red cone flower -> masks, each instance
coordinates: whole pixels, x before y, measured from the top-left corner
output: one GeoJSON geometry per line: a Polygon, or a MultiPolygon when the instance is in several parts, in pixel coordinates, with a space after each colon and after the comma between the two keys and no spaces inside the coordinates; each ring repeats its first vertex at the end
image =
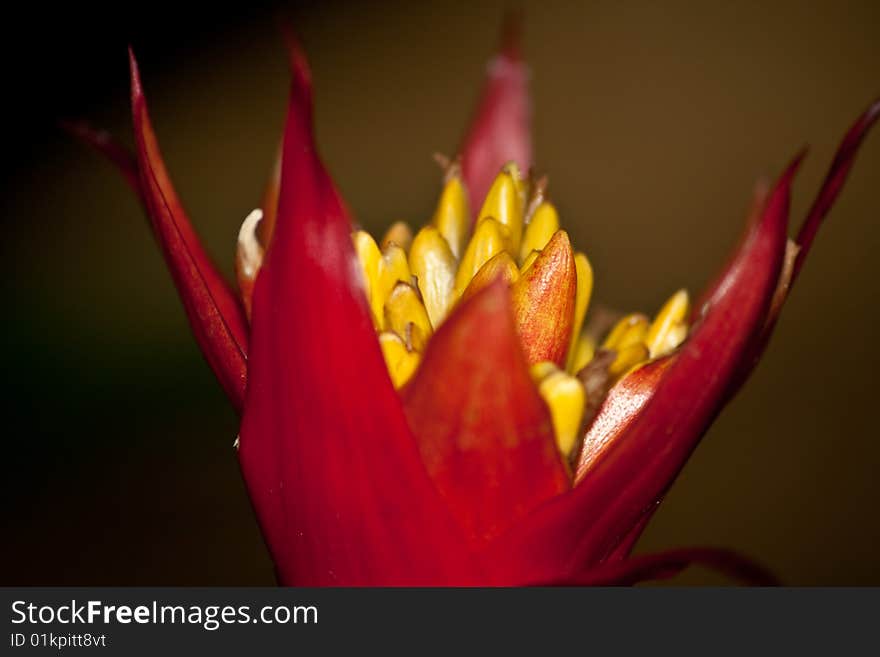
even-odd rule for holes
{"type": "Polygon", "coordinates": [[[626,316],[598,345],[596,323],[581,331],[593,278],[586,256],[574,252],[546,195],[546,181],[520,175],[531,167],[527,74],[511,33],[490,66],[483,97],[456,161],[446,164],[446,186],[432,224],[414,236],[405,225],[393,226],[380,247],[355,227],[314,143],[311,79],[304,57],[292,38],[290,100],[278,176],[270,182],[263,209],[246,219],[238,244],[239,295],[224,280],[199,243],[162,161],[133,55],[131,67],[136,156],[130,155],[103,135],[79,124],[70,128],[115,161],[143,201],[201,350],[242,419],[238,448],[242,472],[281,583],[301,585],[437,585],[614,584],[672,575],[693,562],[712,566],[752,583],[771,583],[772,576],[728,550],[695,549],[630,558],[635,541],[707,428],[747,377],[764,348],[823,219],[842,187],[862,140],[880,113],[877,100],[848,132],[796,240],[788,239],[789,197],[800,154],[769,190],[758,188],[741,244],[690,314],[686,293],[674,295],[653,321],[642,315],[626,316]]]}

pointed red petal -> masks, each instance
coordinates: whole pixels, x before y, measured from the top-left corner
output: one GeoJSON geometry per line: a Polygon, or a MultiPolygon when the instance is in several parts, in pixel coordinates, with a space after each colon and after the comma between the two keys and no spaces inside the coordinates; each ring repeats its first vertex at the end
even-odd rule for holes
{"type": "Polygon", "coordinates": [[[506,22],[500,51],[490,62],[481,98],[460,151],[463,178],[468,192],[471,210],[474,220],[495,177],[507,162],[514,160],[525,173],[531,166],[532,152],[530,130],[530,118],[531,110],[528,89],[528,70],[520,54],[519,39],[519,19],[511,17],[506,22]]]}
{"type": "Polygon", "coordinates": [[[670,578],[691,566],[702,566],[716,571],[745,585],[754,586],[776,586],[780,583],[770,571],[750,559],[731,550],[715,548],[686,548],[645,555],[638,555],[625,560],[602,564],[567,579],[551,583],[549,585],[574,586],[628,586],[646,581],[670,578]]]}
{"type": "Polygon", "coordinates": [[[860,146],[870,130],[880,117],[880,98],[867,109],[846,134],[837,151],[824,181],[798,233],[796,241],[797,253],[786,278],[780,280],[776,298],[764,324],[754,338],[735,381],[733,381],[729,393],[731,397],[736,393],[754,368],[764,351],[772,335],[782,307],[794,284],[805,261],[817,232],[844,185],[848,174],[854,162],[860,146]]]}
{"type": "Polygon", "coordinates": [[[611,389],[588,429],[578,456],[575,478],[575,486],[587,476],[591,468],[600,458],[610,446],[623,437],[633,421],[643,409],[648,400],[652,397],[662,376],[674,358],[673,356],[651,362],[628,374],[611,389]]]}
{"type": "Polygon", "coordinates": [[[277,213],[280,190],[281,162],[281,147],[279,147],[269,178],[265,186],[260,206],[263,212],[263,217],[257,228],[257,237],[264,248],[270,244],[274,228],[277,213]]]}
{"type": "Polygon", "coordinates": [[[247,324],[241,306],[222,276],[204,251],[175,192],[162,159],[150,121],[134,55],[130,50],[132,109],[142,190],[154,233],[161,247],[196,338],[205,356],[227,394],[237,409],[241,409],[246,381],[247,324]]]}
{"type": "MultiPolygon", "coordinates": [[[[274,228],[278,206],[281,174],[282,142],[279,147],[269,179],[264,190],[261,206],[263,213],[263,218],[258,226],[257,232],[261,244],[266,249],[270,243],[274,228]]],[[[288,57],[288,62],[291,74],[304,81],[304,91],[311,94],[311,72],[304,52],[297,36],[291,25],[282,20],[279,25],[284,42],[288,57]]]]}
{"type": "Polygon", "coordinates": [[[720,411],[730,379],[735,374],[753,331],[764,319],[780,271],[785,245],[791,180],[801,159],[797,159],[777,184],[762,215],[749,234],[686,343],[661,378],[654,393],[625,434],[606,449],[581,483],[572,491],[545,504],[523,523],[521,529],[500,543],[494,552],[510,555],[512,569],[542,574],[534,579],[546,579],[551,572],[575,572],[608,556],[663,494],[672,483],[709,424],[720,411]]]}
{"type": "Polygon", "coordinates": [[[518,339],[512,313],[508,288],[503,282],[495,282],[460,305],[433,336],[414,379],[402,392],[410,425],[416,433],[423,461],[438,488],[471,540],[478,543],[497,535],[541,502],[569,488],[568,478],[556,447],[549,412],[534,386],[518,339]]]}
{"type": "Polygon", "coordinates": [[[800,250],[796,259],[792,276],[792,284],[799,274],[819,227],[842,189],[862,142],[872,127],[880,117],[880,97],[869,106],[869,107],[846,134],[836,153],[830,169],[816,198],[805,220],[800,229],[796,240],[800,250]]]}
{"type": "Polygon", "coordinates": [[[311,96],[308,80],[295,70],[285,134],[279,209],[274,235],[255,286],[248,394],[240,438],[240,460],[247,486],[282,583],[308,585],[468,584],[477,581],[478,572],[461,534],[426,474],[398,396],[391,385],[356,272],[356,260],[351,241],[351,223],[331,180],[320,161],[313,142],[311,96]]]}

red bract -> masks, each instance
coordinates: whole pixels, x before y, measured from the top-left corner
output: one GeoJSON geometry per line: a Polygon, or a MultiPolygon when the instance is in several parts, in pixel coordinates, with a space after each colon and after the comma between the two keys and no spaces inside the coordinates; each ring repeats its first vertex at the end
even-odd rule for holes
{"type": "MultiPolygon", "coordinates": [[[[266,251],[245,305],[234,295],[202,249],[171,184],[152,131],[135,60],[131,57],[132,97],[137,153],[133,158],[100,133],[78,123],[70,128],[116,162],[143,200],[199,344],[234,405],[242,411],[239,454],[244,477],[281,583],[303,585],[413,585],[628,584],[650,577],[670,576],[692,562],[712,566],[752,583],[770,583],[773,577],[727,550],[696,549],[629,557],[632,546],[707,428],[748,375],[765,345],[819,226],[841,188],[863,138],[880,114],[880,101],[875,102],[848,133],[795,243],[787,239],[790,188],[802,156],[798,156],[769,191],[758,189],[741,244],[695,308],[691,333],[680,349],[627,373],[611,390],[587,426],[571,472],[557,450],[550,414],[529,373],[529,363],[542,359],[563,362],[572,329],[574,264],[566,260],[565,295],[552,298],[562,325],[533,325],[519,305],[526,296],[499,280],[460,301],[430,339],[413,379],[398,392],[392,385],[355,263],[351,218],[313,143],[311,79],[304,57],[292,40],[292,82],[279,177],[270,183],[259,237],[266,251]],[[540,333],[541,358],[527,358],[520,341],[540,333]],[[253,308],[249,325],[243,307],[253,308]]],[[[473,199],[483,199],[496,172],[510,159],[529,167],[528,100],[524,67],[516,42],[509,37],[490,68],[485,92],[460,155],[463,179],[473,199]]],[[[553,243],[571,253],[566,236],[553,243]]]]}

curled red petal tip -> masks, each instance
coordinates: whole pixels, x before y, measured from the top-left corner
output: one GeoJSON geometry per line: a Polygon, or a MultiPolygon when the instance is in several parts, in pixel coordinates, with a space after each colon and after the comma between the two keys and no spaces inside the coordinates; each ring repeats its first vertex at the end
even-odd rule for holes
{"type": "Polygon", "coordinates": [[[701,566],[718,572],[744,585],[753,586],[779,586],[780,582],[775,575],[763,566],[732,550],[716,548],[685,548],[652,554],[639,555],[620,561],[604,563],[568,578],[547,584],[559,586],[628,586],[652,580],[666,579],[675,576],[690,566],[701,566]]]}

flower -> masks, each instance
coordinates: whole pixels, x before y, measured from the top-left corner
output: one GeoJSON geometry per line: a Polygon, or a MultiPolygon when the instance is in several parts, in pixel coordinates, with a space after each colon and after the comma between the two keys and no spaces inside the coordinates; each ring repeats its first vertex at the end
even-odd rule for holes
{"type": "Polygon", "coordinates": [[[290,103],[279,162],[260,209],[247,217],[240,230],[236,263],[238,293],[228,285],[199,243],[161,158],[133,54],[131,64],[135,155],[82,123],[69,128],[113,160],[142,199],[201,350],[242,419],[237,445],[241,469],[281,583],[304,585],[482,585],[630,583],[677,572],[691,563],[709,564],[750,582],[772,582],[770,574],[730,551],[701,548],[630,557],[632,546],[709,425],[746,379],[770,338],[779,312],[871,126],[880,115],[880,100],[875,101],[848,132],[796,239],[787,238],[790,187],[804,153],[797,156],[772,187],[757,186],[743,238],[713,284],[692,305],[686,291],[675,292],[654,318],[632,313],[608,325],[599,314],[584,327],[593,280],[589,260],[572,247],[547,192],[546,180],[532,176],[527,75],[515,35],[509,32],[491,65],[482,99],[455,161],[444,161],[444,184],[434,218],[414,235],[404,223],[392,226],[380,244],[355,226],[313,143],[311,76],[296,40],[289,38],[292,75],[290,103]]]}

